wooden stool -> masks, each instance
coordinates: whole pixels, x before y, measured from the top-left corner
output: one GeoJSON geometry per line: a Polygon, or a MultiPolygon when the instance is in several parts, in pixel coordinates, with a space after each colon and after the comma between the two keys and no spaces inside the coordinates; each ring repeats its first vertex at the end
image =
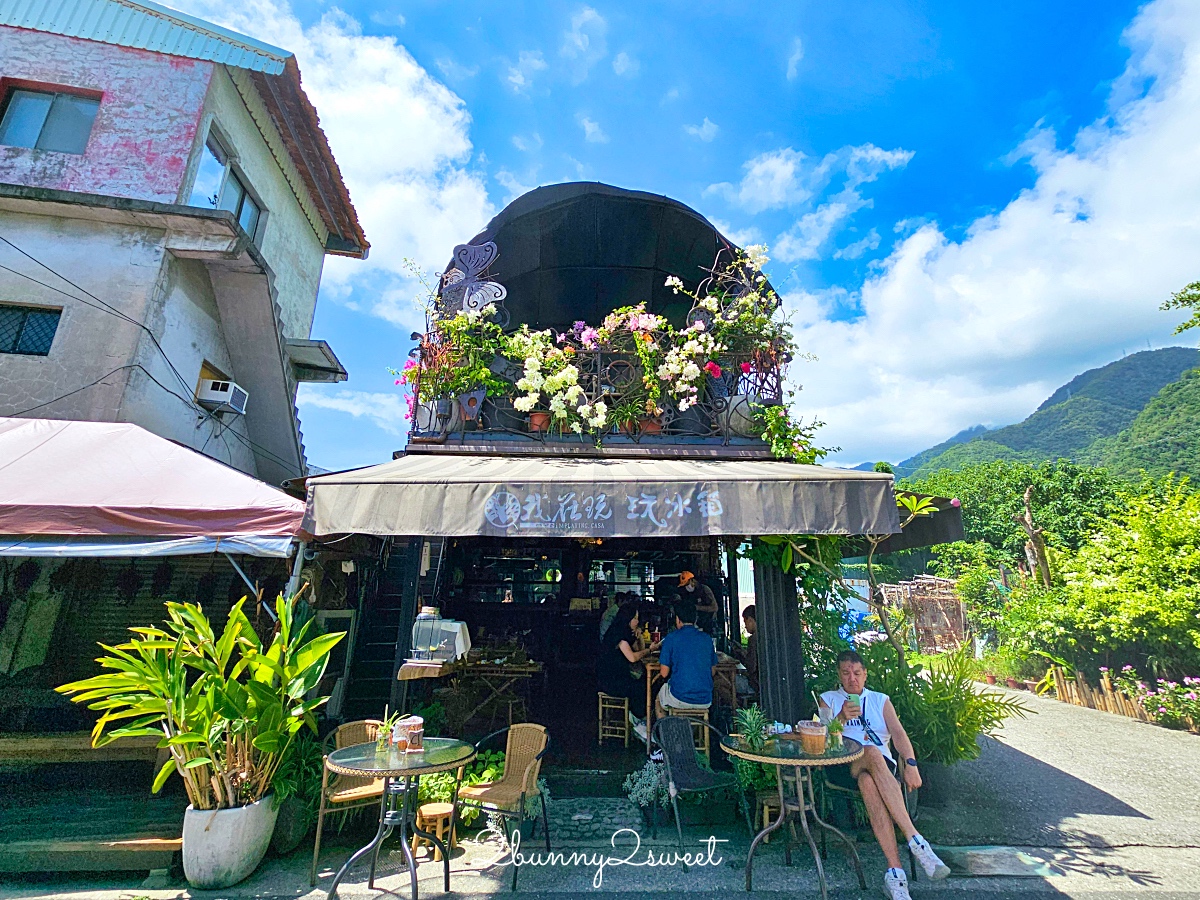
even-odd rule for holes
{"type": "Polygon", "coordinates": [[[695,709],[683,709],[663,706],[667,716],[679,716],[691,719],[693,734],[696,750],[704,754],[706,760],[711,761],[710,753],[709,730],[705,725],[709,722],[709,708],[695,709]]]}
{"type": "MultiPolygon", "coordinates": [[[[445,843],[448,835],[449,840],[448,849],[452,850],[456,845],[455,836],[452,829],[453,805],[449,803],[428,803],[419,807],[416,818],[416,825],[423,830],[435,834],[437,838],[445,843]]],[[[441,854],[436,844],[413,833],[411,844],[411,848],[415,855],[420,844],[425,843],[433,846],[433,861],[441,861],[441,854]]]]}
{"type": "MultiPolygon", "coordinates": [[[[761,828],[765,830],[770,824],[773,819],[773,814],[777,815],[779,808],[779,801],[778,792],[774,790],[764,790],[756,792],[756,818],[761,821],[761,828]]],[[[768,843],[770,839],[770,834],[763,837],[763,843],[768,843]]]]}
{"type": "Polygon", "coordinates": [[[602,745],[603,740],[607,738],[615,738],[622,739],[627,749],[629,745],[629,699],[625,697],[616,697],[598,691],[598,743],[602,745]]]}

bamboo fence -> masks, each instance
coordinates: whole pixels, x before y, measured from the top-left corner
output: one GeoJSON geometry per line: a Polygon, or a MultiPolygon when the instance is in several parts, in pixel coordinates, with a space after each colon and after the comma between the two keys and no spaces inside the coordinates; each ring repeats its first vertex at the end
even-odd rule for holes
{"type": "Polygon", "coordinates": [[[1059,666],[1055,665],[1051,667],[1057,698],[1061,701],[1088,708],[1100,710],[1145,722],[1153,721],[1139,701],[1130,698],[1121,691],[1114,688],[1107,672],[1102,673],[1100,687],[1097,689],[1090,686],[1078,671],[1073,678],[1068,678],[1059,666]]]}

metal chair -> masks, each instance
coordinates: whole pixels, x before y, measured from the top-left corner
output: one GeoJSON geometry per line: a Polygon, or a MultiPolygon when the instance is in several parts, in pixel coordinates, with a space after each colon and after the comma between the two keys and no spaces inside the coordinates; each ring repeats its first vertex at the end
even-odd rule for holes
{"type": "MultiPolygon", "coordinates": [[[[685,853],[677,796],[681,793],[703,793],[719,789],[733,788],[737,794],[749,832],[753,836],[754,830],[744,792],[733,773],[715,773],[700,766],[697,760],[697,749],[693,736],[693,725],[701,724],[715,735],[718,744],[723,736],[720,731],[707,723],[681,716],[669,716],[660,719],[654,724],[653,739],[662,750],[665,764],[664,773],[676,823],[680,854],[685,853]]],[[[651,816],[652,838],[657,838],[657,803],[651,816]]]]}
{"type": "MultiPolygon", "coordinates": [[[[496,782],[460,787],[457,792],[454,817],[457,822],[459,803],[499,815],[505,821],[506,837],[511,843],[512,833],[508,826],[509,820],[515,820],[518,832],[525,820],[525,800],[536,795],[540,801],[547,853],[551,850],[546,801],[537,784],[542,760],[549,748],[550,738],[544,726],[530,723],[521,723],[493,732],[482,739],[475,745],[477,751],[492,738],[507,732],[504,772],[500,780],[496,782]]],[[[512,887],[515,892],[520,868],[514,861],[512,887]]],[[[533,816],[533,828],[536,832],[537,817],[533,816]]]]}
{"type": "MultiPolygon", "coordinates": [[[[316,874],[324,820],[328,806],[335,806],[339,812],[377,804],[383,795],[383,779],[360,776],[349,776],[333,773],[323,764],[322,789],[310,875],[310,886],[316,885],[316,874]]],[[[326,740],[326,751],[331,740],[335,749],[376,741],[381,721],[368,719],[345,723],[338,727],[326,740]]],[[[328,759],[327,751],[324,760],[328,759]]]]}
{"type": "MultiPolygon", "coordinates": [[[[855,799],[859,798],[861,803],[861,795],[857,787],[848,788],[830,781],[827,772],[824,780],[823,805],[825,809],[822,814],[827,814],[833,797],[839,797],[845,801],[852,822],[853,820],[855,799]]],[[[904,798],[906,811],[914,823],[917,815],[917,792],[909,791],[903,780],[906,763],[902,760],[898,760],[896,775],[904,798]]],[[[916,880],[916,865],[915,858],[905,839],[897,827],[898,842],[908,854],[910,877],[916,880]]],[[[826,832],[822,829],[821,840],[821,853],[823,859],[826,854],[826,832]]]]}

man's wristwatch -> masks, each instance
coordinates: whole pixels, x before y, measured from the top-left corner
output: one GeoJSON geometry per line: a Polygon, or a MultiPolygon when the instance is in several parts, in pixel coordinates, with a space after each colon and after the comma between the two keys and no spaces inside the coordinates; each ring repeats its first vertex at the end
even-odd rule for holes
{"type": "Polygon", "coordinates": [[[911,767],[916,768],[918,764],[916,759],[910,758],[905,760],[907,766],[911,767]]]}

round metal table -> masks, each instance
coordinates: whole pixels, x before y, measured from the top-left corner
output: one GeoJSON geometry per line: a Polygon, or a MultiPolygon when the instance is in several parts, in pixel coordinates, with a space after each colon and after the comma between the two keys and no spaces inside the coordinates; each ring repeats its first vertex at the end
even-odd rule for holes
{"type": "MultiPolygon", "coordinates": [[[[410,831],[433,842],[440,849],[444,867],[444,890],[450,892],[450,869],[448,849],[437,837],[416,827],[415,817],[420,776],[462,768],[476,758],[474,745],[450,738],[425,737],[423,751],[416,753],[398,752],[390,746],[380,751],[374,741],[334,750],[326,759],[326,767],[334,773],[351,776],[363,776],[383,779],[379,826],[373,841],[354,853],[339,869],[328,892],[328,898],[332,900],[343,877],[354,863],[368,853],[372,854],[368,886],[374,889],[374,877],[380,846],[397,828],[410,875],[412,898],[417,900],[417,865],[409,843],[410,831]]],[[[456,783],[454,800],[456,803],[458,787],[456,783]]]]}
{"type": "MultiPolygon", "coordinates": [[[[843,832],[821,819],[815,803],[812,779],[813,769],[850,763],[860,758],[864,751],[861,744],[851,739],[844,739],[842,749],[829,751],[819,756],[804,753],[800,740],[768,736],[760,749],[750,749],[742,736],[735,734],[722,739],[721,748],[731,756],[776,767],[780,812],[776,820],[756,835],[749,850],[746,866],[746,890],[751,891],[753,857],[759,845],[766,836],[782,827],[790,819],[798,819],[815,861],[823,900],[828,897],[826,880],[822,862],[808,822],[808,812],[819,826],[831,832],[847,846],[862,889],[867,887],[863,870],[854,845],[843,832]],[[794,797],[785,790],[784,769],[792,769],[795,777],[787,779],[787,784],[794,786],[794,797]]],[[[790,866],[794,825],[785,843],[785,863],[790,866]]]]}

